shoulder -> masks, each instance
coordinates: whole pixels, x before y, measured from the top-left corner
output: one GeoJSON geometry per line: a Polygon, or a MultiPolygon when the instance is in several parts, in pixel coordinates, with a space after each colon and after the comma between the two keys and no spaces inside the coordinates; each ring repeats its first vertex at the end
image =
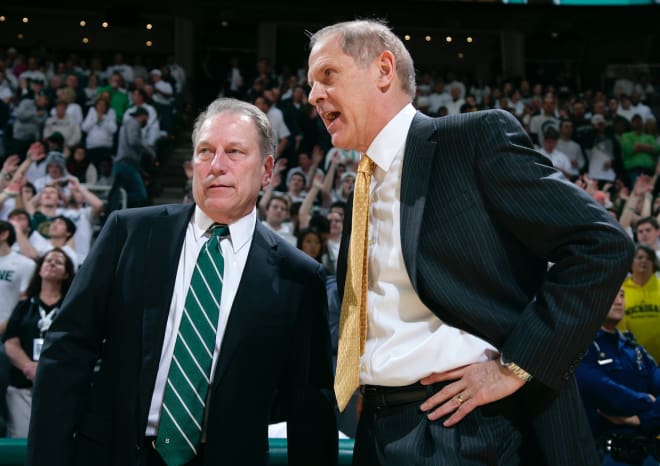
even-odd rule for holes
{"type": "Polygon", "coordinates": [[[294,246],[285,239],[265,226],[258,222],[255,231],[255,237],[263,239],[275,252],[278,259],[279,268],[289,271],[293,274],[310,274],[318,275],[323,268],[321,264],[294,246]]]}
{"type": "Polygon", "coordinates": [[[161,205],[116,210],[112,212],[106,223],[112,224],[115,223],[123,223],[129,225],[150,223],[158,218],[168,217],[188,216],[188,219],[192,213],[194,208],[194,204],[165,204],[161,205]]]}

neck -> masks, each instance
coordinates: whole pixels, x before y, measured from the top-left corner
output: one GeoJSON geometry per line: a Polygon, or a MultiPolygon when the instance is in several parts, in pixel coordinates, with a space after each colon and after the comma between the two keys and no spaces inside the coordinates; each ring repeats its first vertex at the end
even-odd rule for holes
{"type": "Polygon", "coordinates": [[[62,247],[66,245],[67,241],[67,239],[65,238],[61,238],[51,237],[51,244],[55,247],[62,247]]]}
{"type": "Polygon", "coordinates": [[[617,329],[616,328],[618,321],[615,321],[607,319],[602,325],[601,328],[604,331],[610,333],[615,333],[617,329]]]}
{"type": "Polygon", "coordinates": [[[61,284],[58,282],[46,281],[45,279],[42,283],[41,290],[39,294],[39,299],[46,304],[50,305],[55,303],[59,301],[62,297],[61,290],[61,284]]]}
{"type": "Polygon", "coordinates": [[[50,206],[42,205],[39,210],[45,215],[49,217],[52,217],[56,215],[56,206],[50,206]]]}
{"type": "Polygon", "coordinates": [[[643,272],[645,273],[636,272],[638,273],[633,272],[632,276],[633,282],[634,282],[639,285],[642,286],[649,280],[653,272],[647,273],[649,272],[643,272]]]}
{"type": "Polygon", "coordinates": [[[0,244],[0,256],[5,256],[9,254],[12,250],[10,246],[9,246],[7,242],[3,242],[1,243],[0,244]]]}

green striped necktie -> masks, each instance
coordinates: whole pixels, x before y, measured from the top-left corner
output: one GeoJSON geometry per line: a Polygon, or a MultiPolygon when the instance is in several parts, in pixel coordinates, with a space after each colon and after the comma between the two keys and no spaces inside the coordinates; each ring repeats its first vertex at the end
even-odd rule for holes
{"type": "Polygon", "coordinates": [[[185,303],[166,384],[155,447],[168,466],[178,466],[186,464],[198,454],[201,438],[205,408],[210,381],[210,376],[219,315],[220,299],[223,282],[224,262],[220,245],[221,239],[229,234],[228,226],[215,224],[211,228],[211,236],[201,248],[191,280],[185,303]]]}

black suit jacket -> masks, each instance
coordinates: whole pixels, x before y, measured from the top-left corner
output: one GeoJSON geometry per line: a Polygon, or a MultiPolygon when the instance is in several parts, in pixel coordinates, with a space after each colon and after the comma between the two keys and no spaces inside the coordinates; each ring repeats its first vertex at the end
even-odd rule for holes
{"type": "MultiPolygon", "coordinates": [[[[608,213],[589,196],[564,178],[547,159],[531,149],[530,140],[518,122],[507,112],[494,110],[433,119],[419,113],[414,117],[406,142],[401,184],[401,245],[407,272],[421,301],[443,321],[488,341],[535,377],[518,395],[536,438],[537,464],[576,465],[592,464],[594,459],[591,437],[575,387],[573,373],[609,309],[631,263],[633,244],[608,213]],[[548,261],[555,264],[548,270],[548,261]]],[[[343,295],[351,216],[350,208],[346,215],[338,268],[338,284],[343,295]]]]}
{"type": "MultiPolygon", "coordinates": [[[[193,205],[171,205],[116,211],[108,220],[72,286],[44,344],[35,385],[27,464],[35,466],[106,465],[124,466],[135,464],[140,454],[166,326],[180,252],[193,205]],[[100,371],[92,370],[100,358],[100,371]]],[[[267,426],[274,408],[288,420],[289,456],[293,464],[336,464],[337,434],[331,394],[332,374],[323,267],[257,223],[249,254],[227,325],[211,390],[204,464],[263,465],[268,463],[267,426]]]]}

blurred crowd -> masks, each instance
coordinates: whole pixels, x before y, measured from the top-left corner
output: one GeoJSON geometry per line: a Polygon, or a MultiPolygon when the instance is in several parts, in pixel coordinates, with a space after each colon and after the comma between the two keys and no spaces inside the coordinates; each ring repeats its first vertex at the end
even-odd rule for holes
{"type": "MultiPolygon", "coordinates": [[[[128,63],[120,52],[107,64],[96,58],[84,60],[72,53],[62,61],[0,49],[0,260],[0,323],[10,368],[7,386],[29,390],[34,373],[36,349],[76,270],[83,261],[104,219],[113,209],[146,205],[154,199],[153,178],[165,161],[190,100],[186,100],[186,73],[170,56],[163,64],[146,67],[138,56],[128,63]],[[124,203],[117,203],[117,192],[125,193],[124,203]]],[[[610,464],[641,464],[653,457],[655,437],[660,433],[660,410],[654,399],[660,392],[660,374],[655,363],[660,355],[660,293],[658,260],[660,256],[660,138],[655,118],[660,110],[660,84],[647,76],[614,79],[601,89],[581,89],[562,83],[545,83],[516,79],[485,82],[437,70],[419,73],[414,107],[427,115],[442,116],[497,108],[514,114],[526,130],[533,144],[568,180],[589,193],[617,220],[639,246],[629,276],[578,372],[594,434],[610,464]]],[[[360,153],[334,148],[315,108],[307,102],[308,88],[305,68],[276,70],[268,59],[262,57],[248,67],[233,58],[228,65],[221,93],[253,103],[269,117],[278,142],[272,183],[263,190],[258,206],[259,221],[326,266],[333,342],[336,346],[339,306],[334,278],[346,204],[352,191],[360,153]]],[[[23,436],[30,405],[20,393],[8,389],[8,435],[23,436]]],[[[188,160],[182,166],[187,179],[182,202],[191,202],[192,161],[188,160]]],[[[349,435],[354,434],[354,422],[347,418],[341,428],[349,435]]]]}

